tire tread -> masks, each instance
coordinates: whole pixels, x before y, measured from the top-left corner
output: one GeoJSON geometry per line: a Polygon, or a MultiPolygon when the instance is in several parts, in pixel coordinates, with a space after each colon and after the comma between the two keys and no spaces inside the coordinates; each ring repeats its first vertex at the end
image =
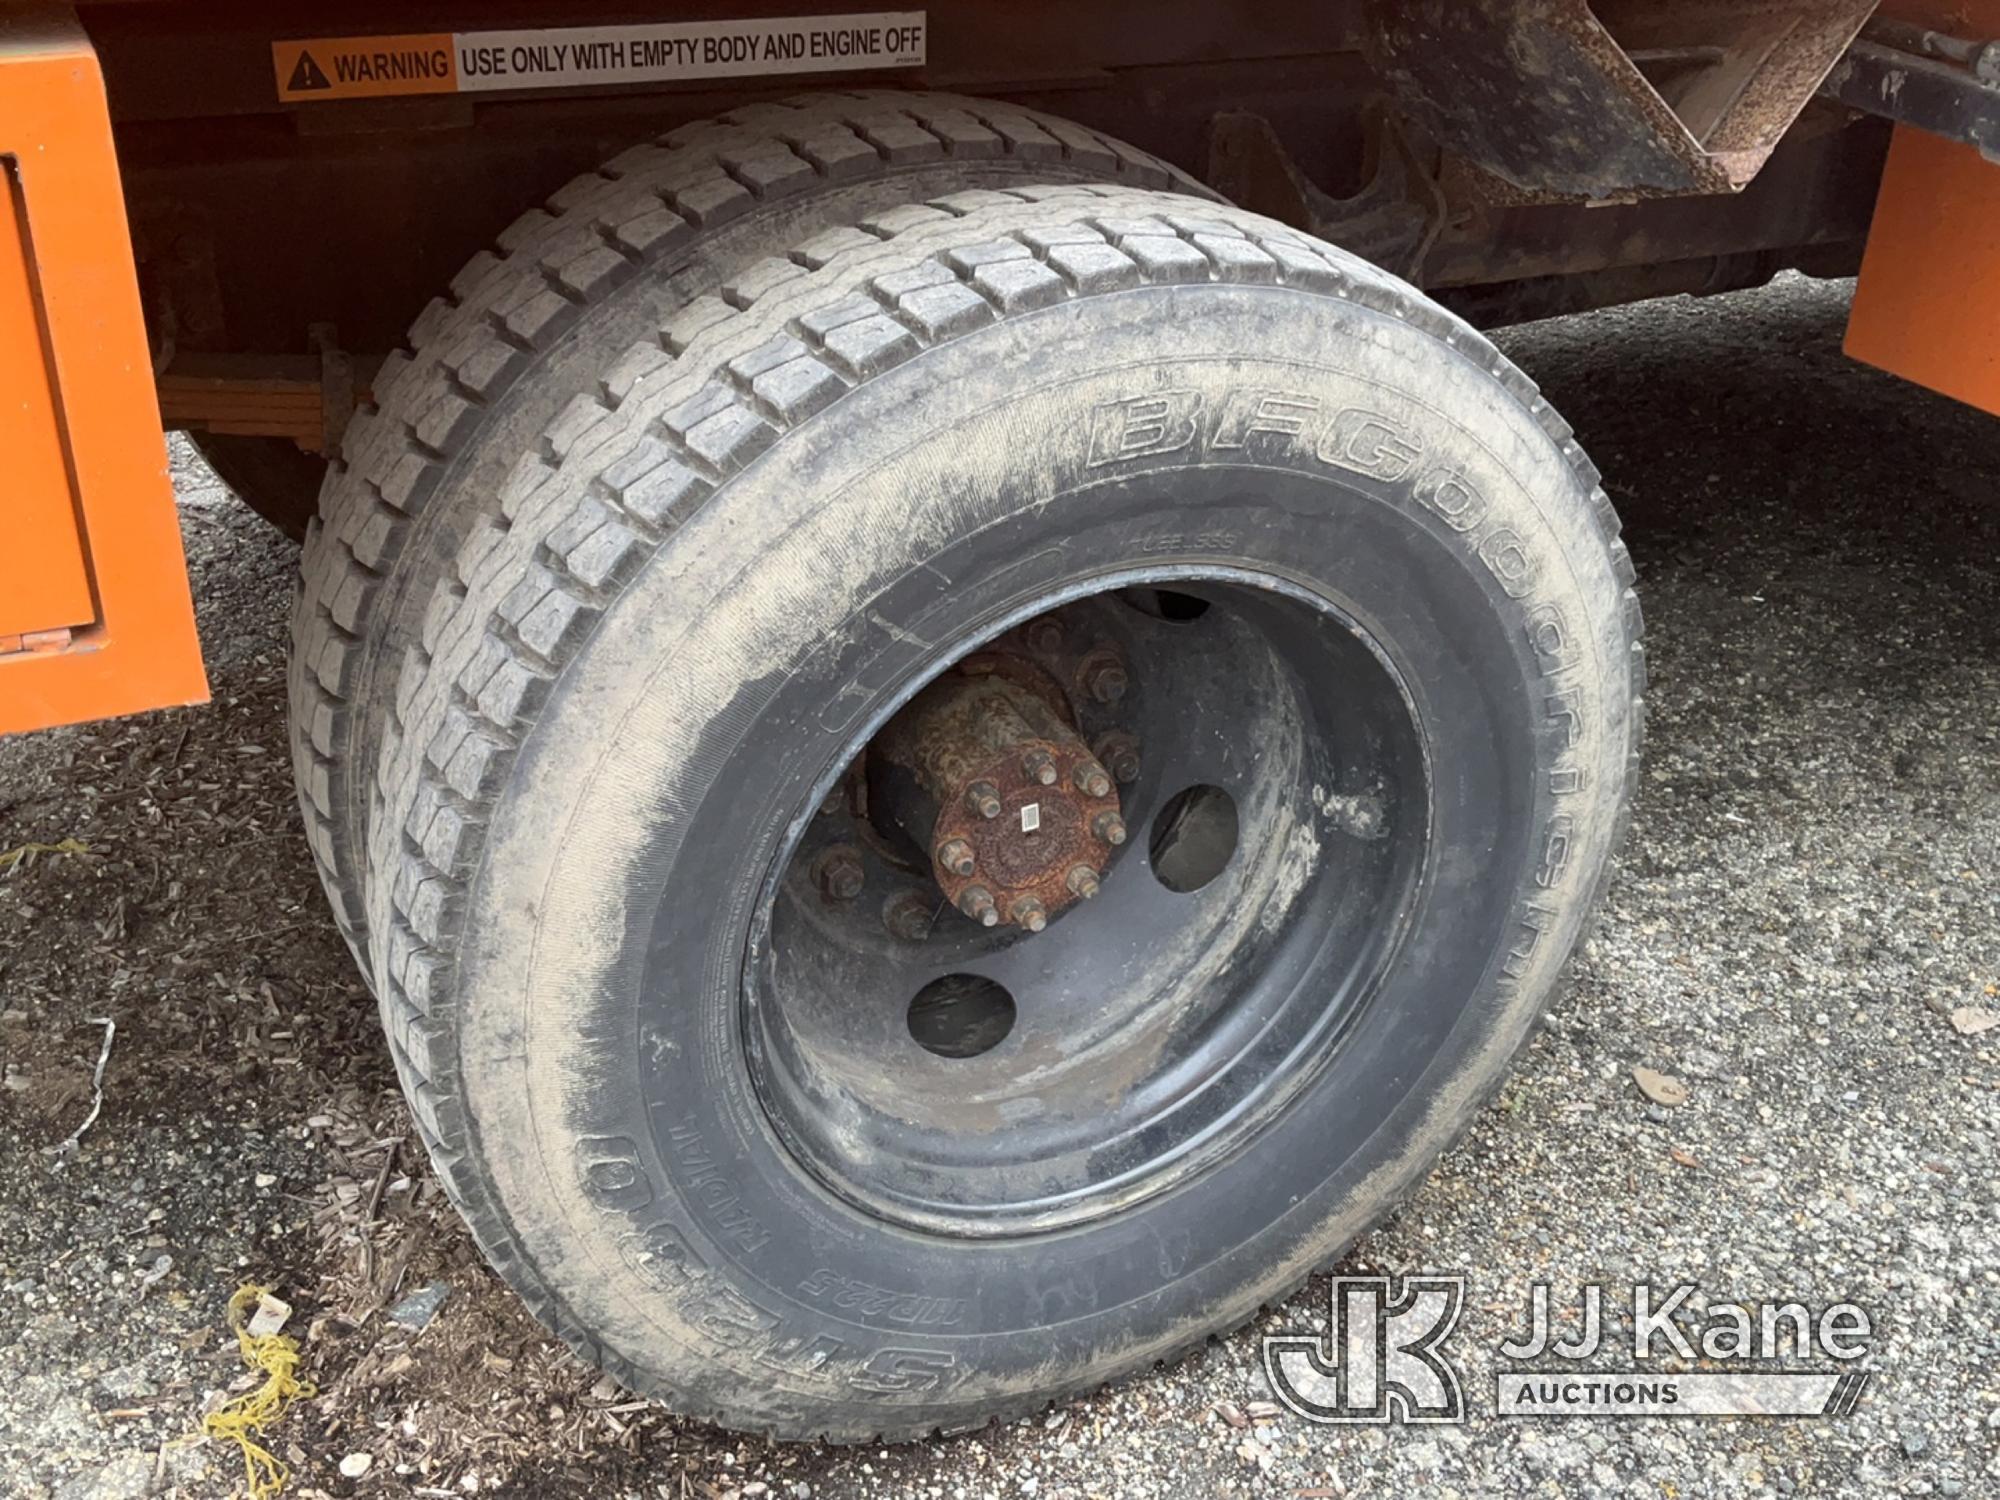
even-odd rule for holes
{"type": "MultiPolygon", "coordinates": [[[[644,349],[670,355],[603,400],[607,418],[643,394],[648,420],[614,422],[625,443],[577,444],[523,469],[505,517],[469,540],[432,598],[422,644],[410,650],[397,707],[404,752],[381,763],[380,794],[403,821],[373,838],[378,919],[389,935],[377,979],[400,1073],[441,1179],[488,1257],[552,1331],[632,1388],[676,1402],[677,1395],[593,1340],[513,1239],[457,1098],[453,974],[455,930],[492,803],[547,687],[579,650],[610,592],[729,476],[824,402],[791,408],[757,383],[803,363],[830,399],[918,352],[1056,301],[1160,284],[1250,279],[1347,299],[1416,327],[1479,366],[1529,415],[1575,472],[1623,590],[1634,732],[1626,789],[1636,772],[1644,671],[1640,620],[1616,517],[1589,461],[1531,381],[1467,323],[1366,263],[1265,219],[1130,188],[1072,188],[954,195],[877,218],[870,243],[837,252],[815,276],[829,286],[809,307],[785,256],[735,279],[738,296],[701,299],[644,349]],[[618,527],[617,566],[579,570],[578,553],[606,527],[618,527]],[[556,600],[563,628],[523,637],[524,622],[556,600]],[[857,291],[855,262],[884,261],[857,291]],[[789,288],[772,312],[762,299],[789,288]]],[[[882,1425],[860,1408],[855,1426],[766,1431],[767,1436],[853,1442],[922,1437],[935,1428],[882,1425]]],[[[995,1406],[994,1419],[1023,1415],[1102,1383],[1091,1377],[1056,1395],[995,1406]]],[[[1466,1102],[1449,1135],[1458,1139],[1491,1092],[1466,1102]]],[[[1161,1364],[1202,1346],[1206,1334],[1158,1357],[1161,1364]]],[[[676,1406],[689,1415],[729,1423],[730,1413],[676,1406]]],[[[1590,901],[1597,907],[1613,866],[1608,859],[1590,901]]]]}
{"type": "MultiPolygon", "coordinates": [[[[1085,158],[1122,182],[1206,194],[1199,184],[1157,159],[1080,126],[1060,124],[1025,109],[944,95],[856,89],[745,107],[668,132],[574,179],[511,223],[416,316],[404,343],[378,369],[369,399],[357,408],[306,529],[288,683],[292,763],[309,842],[338,927],[364,972],[372,972],[364,896],[367,790],[373,770],[366,731],[389,690],[377,687],[371,659],[382,587],[446,471],[478,433],[484,416],[585,313],[646,267],[681,252],[695,236],[767,203],[920,155],[939,160],[1085,158]]],[[[557,458],[582,432],[552,431],[543,440],[557,458]]]]}

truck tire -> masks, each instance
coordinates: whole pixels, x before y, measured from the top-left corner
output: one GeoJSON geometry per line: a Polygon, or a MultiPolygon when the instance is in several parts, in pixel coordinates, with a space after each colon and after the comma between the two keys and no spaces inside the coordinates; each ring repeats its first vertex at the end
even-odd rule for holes
{"type": "Polygon", "coordinates": [[[1124,188],[968,192],[893,212],[807,253],[748,267],[634,351],[580,436],[571,413],[438,582],[401,681],[370,844],[375,976],[398,1068],[436,1169],[491,1261],[549,1327],[627,1384],[704,1419],[781,1438],[900,1439],[1020,1413],[1177,1355],[1284,1295],[1408,1193],[1500,1082],[1607,881],[1637,763],[1643,670],[1632,569],[1593,469],[1533,385],[1475,332],[1406,285],[1323,243],[1248,213],[1124,188]],[[999,886],[1086,852],[1061,911],[945,894],[969,870],[999,886]],[[949,718],[1003,698],[1041,726],[1016,765],[949,718]]]}
{"type": "Polygon", "coordinates": [[[316,512],[319,494],[327,469],[326,461],[284,438],[191,432],[189,438],[213,471],[253,511],[295,541],[302,541],[316,512]]]}
{"type": "Polygon", "coordinates": [[[880,91],[820,94],[739,109],[626,151],[524,215],[472,261],[412,325],[406,348],[389,356],[349,428],[305,544],[289,677],[292,752],[303,823],[339,927],[365,970],[369,966],[359,878],[376,755],[397,669],[417,629],[430,582],[507,487],[530,481],[556,449],[584,438],[602,403],[633,376],[613,359],[737,269],[894,204],[963,188],[1027,181],[1106,181],[1208,194],[1197,183],[1145,154],[1089,129],[1025,109],[950,95],[880,91]]]}

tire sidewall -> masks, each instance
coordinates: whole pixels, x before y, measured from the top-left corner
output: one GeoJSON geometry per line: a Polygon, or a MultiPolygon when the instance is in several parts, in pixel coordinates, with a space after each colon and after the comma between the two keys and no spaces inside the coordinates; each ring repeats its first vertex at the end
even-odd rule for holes
{"type": "Polygon", "coordinates": [[[1090,1384],[1181,1348],[1299,1280],[1412,1185],[1497,1080],[1530,1028],[1585,915],[1613,841],[1632,727],[1617,581],[1577,473],[1493,376],[1420,330],[1346,301],[1289,289],[1200,286],[1117,292],[1018,316],[927,353],[848,394],[727,481],[632,581],[554,688],[497,804],[463,919],[456,1084],[520,1276],[560,1289],[564,1317],[595,1335],[630,1378],[793,1433],[850,1404],[858,1431],[962,1422],[1007,1400],[1090,1384]],[[941,660],[934,641],[997,628],[1053,586],[1118,566],[1119,538],[1146,561],[1255,565],[1336,600],[1379,635],[1419,704],[1440,797],[1492,808],[1485,862],[1457,843],[1444,848],[1431,912],[1474,901],[1472,918],[1418,934],[1444,972],[1465,978],[1382,1073],[1401,1082],[1327,1140],[1316,1085],[1254,1144],[1260,1170],[1216,1169],[1102,1225],[1028,1241],[944,1244],[871,1223],[812,1184],[771,1136],[740,1061],[743,940],[772,860],[831,756],[941,660]],[[1270,392],[1311,408],[1300,430],[1242,420],[1270,392]]]}

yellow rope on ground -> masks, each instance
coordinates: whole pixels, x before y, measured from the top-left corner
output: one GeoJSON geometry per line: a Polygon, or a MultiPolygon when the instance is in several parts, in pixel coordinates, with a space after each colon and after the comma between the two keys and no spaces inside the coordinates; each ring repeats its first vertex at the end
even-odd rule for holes
{"type": "Polygon", "coordinates": [[[291,1476],[288,1467],[250,1435],[264,1433],[296,1400],[313,1397],[316,1388],[296,1378],[301,1356],[296,1339],[276,1333],[252,1337],[245,1324],[269,1288],[245,1283],[230,1299],[227,1310],[228,1325],[236,1334],[245,1364],[264,1372],[267,1378],[260,1388],[233,1398],[203,1418],[202,1429],[207,1436],[235,1441],[243,1452],[247,1487],[252,1500],[263,1500],[280,1492],[291,1476]]]}
{"type": "Polygon", "coordinates": [[[82,841],[73,837],[67,837],[56,843],[28,843],[0,854],[0,871],[10,868],[29,856],[40,855],[79,855],[88,853],[88,846],[82,841]]]}

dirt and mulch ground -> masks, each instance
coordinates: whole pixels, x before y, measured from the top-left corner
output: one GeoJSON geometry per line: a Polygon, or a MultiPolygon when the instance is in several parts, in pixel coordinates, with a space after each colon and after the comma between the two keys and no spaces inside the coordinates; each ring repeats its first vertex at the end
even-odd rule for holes
{"type": "Polygon", "coordinates": [[[1426,1189],[1347,1266],[1468,1273],[1472,1422],[1432,1431],[1318,1428],[1276,1413],[1258,1376],[1257,1333],[1308,1322],[1325,1284],[1190,1360],[1019,1425],[902,1449],[775,1448],[680,1421],[573,1362],[485,1270],[432,1180],[400,1104],[369,1000],[324,910],[294,813],[284,745],[284,641],[294,555],[179,446],[174,459],[215,700],[212,706],[0,742],[0,854],[39,843],[0,872],[0,1491],[28,1496],[227,1495],[243,1479],[232,1448],[181,1443],[206,1408],[250,1383],[221,1319],[231,1292],[254,1281],[284,1297],[315,1389],[274,1428],[296,1495],[1191,1496],[1223,1493],[1707,1495],[2000,1494],[1999,1030],[1988,1031],[2000,965],[2000,424],[1841,360],[1845,287],[1795,281],[1710,305],[1678,301],[1516,330],[1505,343],[1579,426],[1625,515],[1649,610],[1655,716],[1635,832],[1605,918],[1513,1084],[1426,1189]],[[1873,1385],[1854,1416],[1830,1422],[1516,1422],[1493,1415],[1488,1352],[1534,1283],[1698,1281],[1711,1299],[1860,1301],[1876,1319],[1873,1385]],[[1668,1108],[1637,1091],[1635,1066],[1672,1073],[1690,1097],[1668,1108]],[[91,1113],[110,1021],[100,1112],[72,1149],[61,1145],[91,1113]]]}

